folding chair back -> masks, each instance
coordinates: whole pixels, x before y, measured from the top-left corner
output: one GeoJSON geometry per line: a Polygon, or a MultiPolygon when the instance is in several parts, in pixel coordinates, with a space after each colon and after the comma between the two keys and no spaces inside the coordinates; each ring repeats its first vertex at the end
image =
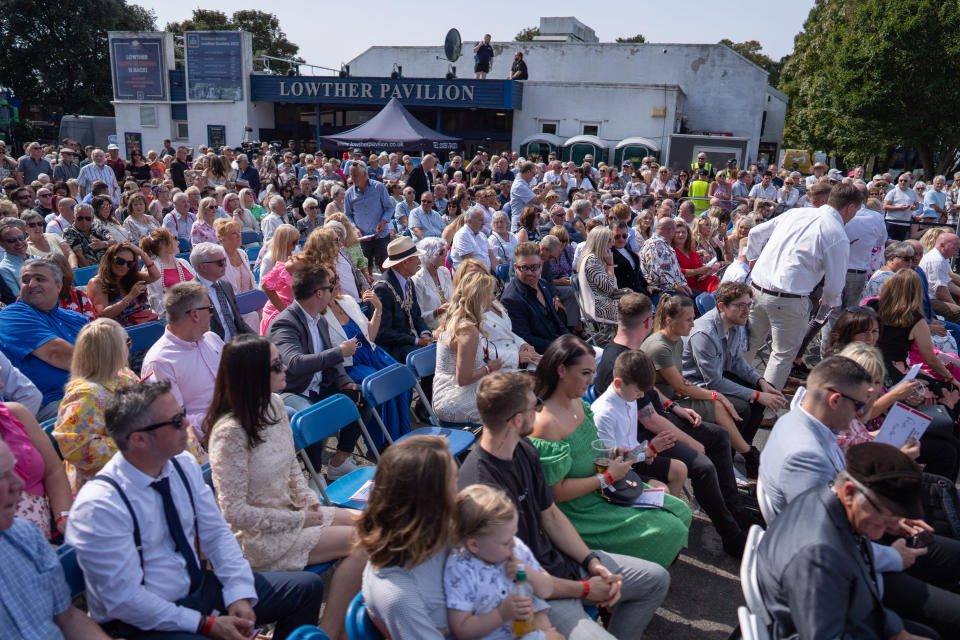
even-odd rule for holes
{"type": "Polygon", "coordinates": [[[127,327],[126,331],[132,342],[129,353],[133,354],[146,351],[164,334],[166,326],[163,322],[156,321],[146,323],[127,327]]]}
{"type": "Polygon", "coordinates": [[[764,605],[759,586],[757,568],[758,548],[765,531],[758,525],[752,525],[749,531],[741,563],[740,571],[741,585],[745,601],[751,613],[757,616],[763,626],[767,626],[772,622],[764,605]]]}
{"type": "Polygon", "coordinates": [[[99,265],[90,266],[74,269],[74,279],[73,286],[78,287],[86,287],[90,279],[97,275],[99,269],[99,265]]]}
{"type": "Polygon", "coordinates": [[[71,599],[76,597],[85,591],[84,578],[76,557],[75,549],[69,545],[61,545],[57,550],[57,555],[64,573],[65,578],[70,590],[71,599]]]}
{"type": "Polygon", "coordinates": [[[349,640],[383,640],[384,636],[380,632],[373,623],[368,614],[361,592],[356,595],[348,606],[346,617],[346,630],[349,640]]]}
{"type": "Polygon", "coordinates": [[[245,314],[256,311],[263,308],[267,302],[268,298],[265,292],[257,287],[248,291],[236,295],[237,306],[240,314],[245,314]]]}

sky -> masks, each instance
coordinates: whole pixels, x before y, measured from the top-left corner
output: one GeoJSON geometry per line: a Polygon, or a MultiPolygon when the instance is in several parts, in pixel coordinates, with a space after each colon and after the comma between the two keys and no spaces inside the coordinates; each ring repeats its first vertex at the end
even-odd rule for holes
{"type": "Polygon", "coordinates": [[[300,47],[300,56],[308,63],[336,69],[371,46],[432,45],[442,46],[446,32],[455,26],[460,32],[464,43],[475,43],[485,33],[491,33],[494,41],[510,41],[523,28],[539,25],[539,16],[573,16],[594,30],[601,42],[612,42],[617,38],[643,34],[648,42],[679,43],[715,43],[724,38],[737,42],[755,39],[761,43],[765,54],[777,60],[792,51],[794,37],[801,29],[815,0],[777,0],[763,4],[752,0],[686,0],[682,2],[642,0],[631,2],[553,0],[549,2],[519,2],[515,0],[485,0],[475,3],[413,0],[367,4],[337,3],[335,7],[299,2],[256,3],[220,0],[127,0],[156,12],[158,28],[162,30],[167,23],[189,18],[195,8],[218,10],[228,15],[243,9],[256,9],[275,13],[288,39],[300,47]],[[595,9],[598,15],[591,15],[586,9],[595,9]]]}

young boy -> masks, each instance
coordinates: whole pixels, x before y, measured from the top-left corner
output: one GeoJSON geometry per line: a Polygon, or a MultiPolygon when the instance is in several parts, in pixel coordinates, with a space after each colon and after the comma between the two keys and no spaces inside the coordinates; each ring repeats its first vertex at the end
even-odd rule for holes
{"type": "MultiPolygon", "coordinates": [[[[591,405],[599,438],[617,447],[630,451],[640,445],[637,439],[638,419],[637,400],[653,388],[656,377],[656,368],[644,352],[631,349],[620,354],[614,364],[612,384],[591,405]]],[[[644,462],[635,464],[634,468],[644,481],[652,486],[663,487],[663,481],[671,495],[679,496],[687,476],[687,468],[681,461],[658,457],[658,453],[672,447],[676,437],[668,431],[660,433],[649,442],[644,462]]]]}

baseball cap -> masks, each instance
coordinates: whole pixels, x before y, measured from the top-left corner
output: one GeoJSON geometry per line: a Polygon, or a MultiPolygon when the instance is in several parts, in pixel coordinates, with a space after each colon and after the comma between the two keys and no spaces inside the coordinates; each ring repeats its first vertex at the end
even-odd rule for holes
{"type": "Polygon", "coordinates": [[[734,166],[738,163],[737,162],[736,158],[730,158],[727,163],[728,166],[734,166]]]}
{"type": "Polygon", "coordinates": [[[622,162],[622,166],[633,166],[631,161],[629,160],[625,160],[622,162]]]}
{"type": "Polygon", "coordinates": [[[846,453],[846,471],[869,491],[872,497],[893,513],[903,517],[919,519],[923,517],[923,510],[921,501],[922,487],[922,469],[905,454],[893,446],[875,442],[867,442],[850,447],[846,453]]]}
{"type": "Polygon", "coordinates": [[[352,153],[359,154],[361,153],[361,149],[359,148],[353,148],[352,151],[352,153]]]}
{"type": "Polygon", "coordinates": [[[603,208],[611,208],[617,205],[617,204],[621,204],[621,201],[615,199],[611,199],[604,200],[602,204],[603,208]]]}
{"type": "Polygon", "coordinates": [[[835,180],[839,181],[843,179],[843,175],[839,170],[834,168],[829,170],[827,174],[830,180],[835,180]]]}
{"type": "Polygon", "coordinates": [[[119,146],[116,144],[110,144],[107,146],[107,150],[119,150],[119,146]]]}

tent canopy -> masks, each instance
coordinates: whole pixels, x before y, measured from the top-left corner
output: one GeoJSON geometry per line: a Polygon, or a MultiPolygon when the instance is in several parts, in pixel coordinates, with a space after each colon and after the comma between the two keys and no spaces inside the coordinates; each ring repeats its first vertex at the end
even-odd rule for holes
{"type": "Polygon", "coordinates": [[[392,98],[384,108],[368,121],[350,130],[328,136],[320,137],[320,146],[329,149],[347,149],[356,147],[366,150],[394,150],[398,151],[405,150],[427,151],[454,150],[459,149],[463,140],[442,134],[428,127],[412,116],[396,98],[392,98]]]}
{"type": "Polygon", "coordinates": [[[638,137],[630,137],[623,140],[618,143],[615,148],[620,149],[630,146],[639,146],[644,147],[652,151],[657,152],[661,151],[660,145],[651,139],[637,136],[638,137]]]}

